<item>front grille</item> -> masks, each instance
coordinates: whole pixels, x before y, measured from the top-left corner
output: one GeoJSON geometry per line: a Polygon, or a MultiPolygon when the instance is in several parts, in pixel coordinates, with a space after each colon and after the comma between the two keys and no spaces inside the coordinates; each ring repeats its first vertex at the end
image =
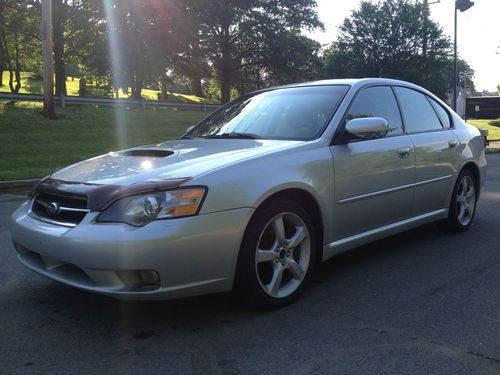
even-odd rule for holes
{"type": "Polygon", "coordinates": [[[39,192],[34,198],[30,214],[36,218],[49,223],[71,227],[73,227],[80,223],[89,211],[87,208],[87,198],[83,196],[60,196],[43,192],[39,192]]]}

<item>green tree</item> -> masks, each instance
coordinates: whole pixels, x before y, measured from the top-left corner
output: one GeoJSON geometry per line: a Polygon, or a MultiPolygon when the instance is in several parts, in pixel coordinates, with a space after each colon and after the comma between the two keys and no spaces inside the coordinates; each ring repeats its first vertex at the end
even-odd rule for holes
{"type": "Polygon", "coordinates": [[[156,17],[156,21],[152,26],[157,39],[154,43],[159,54],[155,63],[158,67],[157,73],[161,84],[162,96],[166,96],[167,85],[182,81],[182,77],[188,79],[191,93],[199,97],[204,97],[202,86],[202,80],[210,77],[210,68],[207,55],[207,44],[200,30],[201,22],[198,12],[191,6],[189,1],[181,0],[171,0],[155,7],[155,3],[149,0],[147,9],[153,9],[153,13],[156,17]]]}
{"type": "Polygon", "coordinates": [[[170,40],[170,50],[166,51],[166,59],[176,75],[183,75],[190,80],[191,93],[199,97],[205,97],[202,85],[202,80],[210,78],[211,71],[208,58],[207,41],[202,31],[202,22],[199,11],[194,8],[190,0],[172,0],[170,3],[170,12],[176,15],[171,21],[175,23],[172,32],[173,40],[170,40]]]}
{"type": "Polygon", "coordinates": [[[270,38],[289,32],[299,33],[302,28],[314,28],[322,26],[315,9],[316,5],[316,0],[230,0],[226,1],[214,0],[186,0],[197,15],[200,22],[200,31],[205,39],[210,60],[215,67],[221,86],[221,102],[225,103],[230,100],[231,86],[238,82],[246,67],[253,67],[264,64],[265,54],[269,52],[267,48],[270,44],[270,38]]]}
{"type": "Polygon", "coordinates": [[[321,76],[323,66],[319,54],[322,47],[318,42],[296,32],[284,32],[269,40],[269,44],[267,48],[266,58],[263,65],[264,70],[268,72],[267,77],[267,83],[273,85],[277,85],[296,82],[302,82],[316,79],[321,76]]]}
{"type": "Polygon", "coordinates": [[[180,52],[178,47],[182,40],[178,31],[175,27],[181,22],[180,15],[181,10],[175,0],[168,2],[161,2],[150,0],[109,0],[107,8],[108,36],[115,45],[111,58],[114,62],[113,80],[123,86],[131,86],[131,97],[139,99],[143,88],[146,84],[155,84],[160,80],[164,89],[168,80],[167,73],[172,70],[173,63],[179,56],[180,52]]]}
{"type": "Polygon", "coordinates": [[[451,51],[451,42],[437,23],[422,17],[424,6],[419,2],[407,0],[388,0],[383,2],[375,3],[363,1],[358,10],[353,11],[350,17],[344,20],[340,28],[340,34],[337,41],[325,52],[325,74],[330,78],[345,77],[386,77],[405,80],[424,86],[444,98],[448,90],[448,75],[449,59],[451,51]]]}
{"type": "Polygon", "coordinates": [[[106,71],[106,66],[107,48],[102,48],[105,44],[105,26],[103,23],[103,12],[101,8],[101,2],[96,0],[53,0],[53,32],[54,54],[55,89],[56,95],[67,95],[66,84],[66,64],[73,64],[77,65],[83,63],[96,66],[102,71],[106,71]]]}
{"type": "Polygon", "coordinates": [[[11,92],[18,93],[21,87],[21,71],[30,70],[36,65],[37,61],[41,61],[40,52],[38,48],[39,40],[38,34],[40,21],[39,16],[39,5],[36,1],[22,0],[15,1],[9,0],[0,0],[0,72],[2,75],[5,68],[9,71],[9,85],[11,92]]]}
{"type": "MultiPolygon", "coordinates": [[[[461,58],[458,58],[457,63],[457,85],[461,87],[467,88],[468,90],[475,91],[475,85],[473,80],[475,72],[465,60],[461,58]]],[[[453,88],[454,74],[454,63],[452,57],[448,61],[448,88],[450,92],[453,88]]]]}

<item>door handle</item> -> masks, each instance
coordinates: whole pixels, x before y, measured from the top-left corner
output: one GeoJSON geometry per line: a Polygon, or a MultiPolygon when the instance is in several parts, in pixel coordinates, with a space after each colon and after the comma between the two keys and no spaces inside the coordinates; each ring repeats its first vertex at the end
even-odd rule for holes
{"type": "Polygon", "coordinates": [[[451,140],[448,142],[449,148],[453,148],[457,146],[458,142],[457,140],[451,140]]]}
{"type": "Polygon", "coordinates": [[[408,158],[410,154],[410,147],[399,148],[398,153],[400,158],[408,158]]]}

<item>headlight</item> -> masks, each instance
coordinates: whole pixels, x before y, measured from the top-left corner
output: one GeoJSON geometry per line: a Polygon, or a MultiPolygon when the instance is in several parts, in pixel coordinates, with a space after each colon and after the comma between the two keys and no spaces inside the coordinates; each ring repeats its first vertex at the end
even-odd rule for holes
{"type": "Polygon", "coordinates": [[[135,226],[143,226],[155,220],[162,219],[169,219],[196,215],[201,207],[206,192],[206,188],[200,187],[194,188],[184,188],[160,192],[149,193],[122,198],[114,203],[102,212],[95,221],[100,222],[123,222],[135,226]]]}

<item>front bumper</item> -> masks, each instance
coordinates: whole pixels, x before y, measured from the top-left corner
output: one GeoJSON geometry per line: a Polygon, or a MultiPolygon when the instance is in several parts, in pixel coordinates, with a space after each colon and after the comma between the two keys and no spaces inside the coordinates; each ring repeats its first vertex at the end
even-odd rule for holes
{"type": "Polygon", "coordinates": [[[240,244],[247,224],[253,212],[252,208],[242,208],[171,220],[159,220],[139,228],[120,223],[95,223],[97,212],[90,212],[78,226],[69,228],[43,222],[28,215],[27,206],[23,205],[11,217],[10,229],[19,260],[30,269],[50,278],[81,289],[110,296],[132,299],[169,299],[230,290],[232,286],[240,244]],[[156,271],[159,276],[159,284],[141,284],[136,276],[142,271],[156,271]]]}

